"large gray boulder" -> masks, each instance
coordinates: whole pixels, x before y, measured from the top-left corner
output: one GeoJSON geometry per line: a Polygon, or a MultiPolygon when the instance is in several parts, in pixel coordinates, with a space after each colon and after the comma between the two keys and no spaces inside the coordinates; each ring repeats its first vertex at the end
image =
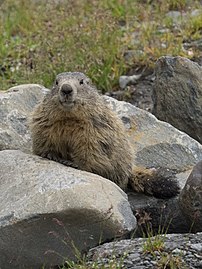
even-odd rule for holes
{"type": "Polygon", "coordinates": [[[5,269],[16,268],[20,269],[27,268],[41,269],[43,264],[47,267],[63,264],[66,258],[71,259],[75,259],[76,249],[81,252],[97,245],[103,242],[123,235],[133,230],[136,225],[136,220],[132,213],[127,199],[127,195],[116,185],[110,181],[94,174],[76,170],[54,162],[16,150],[5,150],[0,152],[0,238],[0,268],[5,269]]]}
{"type": "Polygon", "coordinates": [[[16,86],[10,89],[6,92],[0,92],[0,150],[9,149],[23,149],[23,151],[29,152],[31,149],[31,142],[30,135],[27,122],[27,118],[29,114],[33,109],[36,104],[42,97],[47,90],[42,86],[35,84],[26,84],[24,85],[16,86]]]}
{"type": "Polygon", "coordinates": [[[159,59],[156,64],[156,77],[153,89],[154,93],[154,106],[153,113],[161,120],[168,122],[180,130],[185,132],[197,140],[202,144],[202,67],[195,63],[183,57],[170,57],[166,56],[159,59]]]}
{"type": "MultiPolygon", "coordinates": [[[[109,97],[105,97],[106,101],[118,114],[124,123],[134,149],[134,164],[139,166],[148,167],[160,167],[172,169],[178,172],[182,172],[190,170],[199,160],[202,160],[202,145],[184,133],[178,130],[168,123],[160,121],[152,114],[125,102],[121,102],[109,97]]],[[[181,179],[180,183],[183,188],[184,185],[183,176],[179,175],[181,179]]]]}

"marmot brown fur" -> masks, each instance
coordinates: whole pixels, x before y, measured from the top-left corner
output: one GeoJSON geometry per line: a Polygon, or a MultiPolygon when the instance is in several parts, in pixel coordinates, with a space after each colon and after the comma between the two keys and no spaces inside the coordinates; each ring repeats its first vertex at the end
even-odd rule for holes
{"type": "Polygon", "coordinates": [[[35,109],[32,117],[31,128],[33,143],[33,153],[46,158],[83,170],[95,173],[109,179],[125,190],[129,184],[136,192],[144,192],[159,197],[168,198],[177,194],[179,190],[179,188],[175,179],[163,178],[158,170],[137,168],[133,168],[133,151],[128,139],[122,122],[119,118],[117,114],[108,107],[103,98],[85,75],[78,72],[68,72],[57,75],[54,85],[51,91],[46,95],[44,99],[35,109]]]}

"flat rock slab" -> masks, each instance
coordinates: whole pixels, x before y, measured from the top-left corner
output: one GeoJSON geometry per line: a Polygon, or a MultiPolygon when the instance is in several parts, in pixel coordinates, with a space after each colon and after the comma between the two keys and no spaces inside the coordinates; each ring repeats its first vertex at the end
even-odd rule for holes
{"type": "Polygon", "coordinates": [[[5,150],[0,152],[0,190],[1,194],[0,199],[0,268],[6,269],[14,268],[25,269],[29,268],[40,269],[44,263],[48,268],[63,263],[66,258],[75,259],[75,248],[82,252],[105,241],[132,231],[136,227],[136,222],[129,205],[126,194],[117,186],[108,180],[96,175],[66,167],[60,164],[15,150],[5,150]]]}

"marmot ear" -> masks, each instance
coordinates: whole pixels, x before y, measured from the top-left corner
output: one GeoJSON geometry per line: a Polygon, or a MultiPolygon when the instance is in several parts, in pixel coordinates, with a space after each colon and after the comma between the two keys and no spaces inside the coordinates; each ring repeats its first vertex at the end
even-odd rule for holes
{"type": "Polygon", "coordinates": [[[86,83],[89,84],[91,83],[91,80],[90,79],[86,79],[86,83]]]}
{"type": "Polygon", "coordinates": [[[86,84],[90,84],[91,85],[92,84],[92,80],[89,78],[86,79],[86,84]]]}

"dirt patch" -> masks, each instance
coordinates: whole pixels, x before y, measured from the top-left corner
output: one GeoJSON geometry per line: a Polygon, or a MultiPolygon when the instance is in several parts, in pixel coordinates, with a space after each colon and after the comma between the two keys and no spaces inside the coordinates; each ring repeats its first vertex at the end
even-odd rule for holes
{"type": "Polygon", "coordinates": [[[145,69],[145,67],[143,72],[142,68],[134,68],[129,71],[128,75],[137,75],[142,74],[142,75],[133,85],[129,85],[124,89],[122,90],[120,89],[116,91],[106,93],[106,94],[119,100],[129,102],[134,105],[138,107],[147,111],[151,112],[153,108],[153,103],[152,96],[154,77],[155,79],[154,70],[152,69],[145,69]],[[136,70],[139,69],[138,71],[136,70]]]}

